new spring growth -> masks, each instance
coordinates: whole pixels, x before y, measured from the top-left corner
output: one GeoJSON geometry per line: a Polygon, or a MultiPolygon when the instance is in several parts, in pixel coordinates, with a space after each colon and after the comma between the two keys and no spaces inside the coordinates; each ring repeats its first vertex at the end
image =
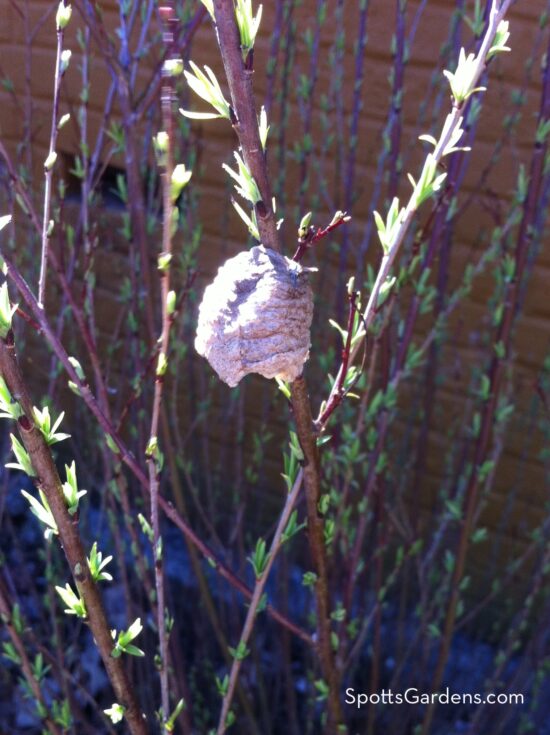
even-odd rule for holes
{"type": "Polygon", "coordinates": [[[264,106],[262,106],[259,118],[259,132],[261,144],[264,151],[266,150],[267,138],[269,133],[270,127],[267,121],[267,114],[264,106]]]}
{"type": "MultiPolygon", "coordinates": [[[[68,359],[71,365],[75,371],[78,379],[83,383],[86,383],[86,379],[81,365],[77,359],[69,355],[68,359]]],[[[79,386],[75,383],[69,379],[68,386],[72,391],[78,395],[80,395],[80,391],[79,386]]]]}
{"type": "Polygon", "coordinates": [[[176,307],[177,299],[175,291],[172,290],[167,293],[166,306],[167,313],[170,317],[174,314],[176,307]]]}
{"type": "Polygon", "coordinates": [[[14,314],[17,309],[17,305],[11,305],[9,298],[7,283],[5,281],[0,288],[0,338],[5,339],[12,326],[12,319],[14,314]]]}
{"type": "Polygon", "coordinates": [[[32,465],[31,459],[23,446],[13,434],[10,434],[10,437],[12,445],[12,450],[17,461],[12,463],[7,463],[5,468],[10,468],[22,471],[30,477],[35,477],[36,473],[32,465]]]}
{"type": "Polygon", "coordinates": [[[47,157],[44,162],[44,167],[45,171],[49,171],[52,169],[56,162],[57,158],[57,154],[55,151],[51,151],[47,157]]]}
{"type": "Polygon", "coordinates": [[[89,556],[87,560],[91,576],[94,582],[107,581],[112,581],[112,575],[104,570],[113,558],[111,555],[104,558],[102,552],[97,550],[97,542],[94,542],[89,556]]]}
{"type": "Polygon", "coordinates": [[[69,65],[72,54],[71,50],[66,49],[61,52],[60,70],[61,76],[65,73],[69,65]]]}
{"type": "Polygon", "coordinates": [[[60,119],[57,126],[57,130],[60,131],[66,124],[69,121],[70,117],[70,113],[65,113],[60,119]]]}
{"type": "Polygon", "coordinates": [[[510,36],[509,29],[509,21],[501,20],[498,26],[493,44],[488,54],[488,60],[495,54],[505,52],[509,52],[512,50],[506,44],[510,36]]]}
{"type": "Polygon", "coordinates": [[[159,131],[153,139],[153,143],[159,165],[164,165],[165,161],[165,156],[168,149],[169,138],[167,131],[159,131]]]}
{"type": "Polygon", "coordinates": [[[307,214],[302,217],[298,230],[298,235],[299,239],[303,239],[307,236],[311,222],[312,218],[312,212],[308,212],[307,214]]]}
{"type": "Polygon", "coordinates": [[[255,180],[249,171],[241,156],[236,151],[234,154],[239,171],[235,171],[226,164],[222,164],[223,169],[234,179],[237,192],[245,199],[255,204],[261,201],[261,195],[255,180]]]}
{"type": "Polygon", "coordinates": [[[67,26],[71,18],[72,12],[72,7],[70,4],[66,4],[61,0],[58,6],[56,14],[56,27],[58,31],[64,30],[67,26]]]}
{"type": "Polygon", "coordinates": [[[399,208],[399,200],[395,196],[387,214],[385,223],[378,211],[373,212],[380,241],[385,255],[389,253],[395,239],[395,236],[401,224],[405,210],[399,208]]]}
{"type": "Polygon", "coordinates": [[[65,466],[67,480],[63,485],[63,492],[68,509],[69,515],[75,515],[78,509],[79,501],[80,498],[88,492],[85,490],[79,490],[77,482],[75,461],[74,460],[70,466],[65,466]]]}
{"type": "Polygon", "coordinates": [[[235,11],[237,24],[239,31],[243,61],[246,61],[249,54],[253,48],[261,20],[263,7],[262,5],[259,6],[256,16],[253,15],[252,0],[236,0],[235,11]]]}
{"type": "MultiPolygon", "coordinates": [[[[123,652],[135,656],[143,656],[146,654],[140,649],[131,643],[140,633],[142,630],[141,618],[137,618],[126,631],[121,631],[118,635],[115,646],[110,654],[114,658],[119,657],[123,652]]],[[[113,639],[116,637],[116,631],[112,631],[113,639]]]]}
{"type": "Polygon", "coordinates": [[[23,411],[19,403],[13,400],[6,383],[2,377],[0,377],[0,418],[4,418],[17,420],[21,416],[23,415],[23,411]]]}
{"type": "Polygon", "coordinates": [[[40,488],[38,489],[40,500],[39,500],[24,490],[21,490],[21,494],[26,498],[29,503],[32,514],[47,528],[44,532],[44,537],[47,541],[54,535],[58,535],[58,530],[57,525],[44,492],[40,488]]]}
{"type": "Polygon", "coordinates": [[[157,267],[159,271],[164,272],[169,271],[170,264],[172,257],[172,253],[164,253],[158,256],[157,267]]]}
{"type": "Polygon", "coordinates": [[[166,76],[175,77],[180,76],[183,72],[183,59],[168,59],[164,61],[163,68],[163,74],[166,76]]]}
{"type": "Polygon", "coordinates": [[[165,375],[168,365],[166,354],[164,352],[160,352],[158,358],[156,370],[156,376],[161,377],[165,375]]]}
{"type": "Polygon", "coordinates": [[[187,81],[192,90],[200,97],[211,105],[216,111],[216,113],[206,112],[196,112],[180,109],[180,113],[189,118],[194,119],[205,119],[224,118],[231,121],[230,106],[224,96],[220,86],[214,73],[208,66],[204,67],[206,73],[202,72],[198,66],[192,61],[189,62],[193,73],[186,71],[184,73],[187,81]]]}
{"type": "Polygon", "coordinates": [[[47,405],[43,410],[33,407],[34,418],[37,425],[49,447],[56,443],[64,440],[70,437],[71,435],[56,431],[58,430],[64,417],[64,412],[61,412],[57,419],[52,426],[51,417],[47,405]]]}
{"type": "Polygon", "coordinates": [[[121,705],[115,702],[110,708],[104,710],[104,712],[109,718],[113,724],[117,724],[123,720],[125,711],[125,708],[121,705]]]}
{"type": "Polygon", "coordinates": [[[215,18],[213,3],[213,0],[201,0],[202,3],[205,7],[213,19],[215,18]]]}
{"type": "Polygon", "coordinates": [[[473,94],[477,92],[485,91],[485,87],[474,87],[478,70],[478,61],[476,56],[472,53],[466,55],[464,48],[461,48],[457,67],[454,73],[446,69],[443,73],[449,81],[451,89],[456,105],[460,106],[465,101],[473,94]]]}
{"type": "Polygon", "coordinates": [[[68,582],[64,588],[59,586],[54,587],[63,601],[67,606],[64,612],[67,614],[75,615],[80,618],[84,619],[87,617],[87,613],[84,601],[79,596],[75,594],[68,582]]]}
{"type": "Polygon", "coordinates": [[[177,164],[173,170],[171,180],[171,193],[172,203],[175,203],[182,191],[188,183],[192,175],[192,170],[187,170],[184,164],[177,164]]]}
{"type": "Polygon", "coordinates": [[[10,223],[12,218],[11,215],[5,215],[0,217],[0,231],[10,223]]]}

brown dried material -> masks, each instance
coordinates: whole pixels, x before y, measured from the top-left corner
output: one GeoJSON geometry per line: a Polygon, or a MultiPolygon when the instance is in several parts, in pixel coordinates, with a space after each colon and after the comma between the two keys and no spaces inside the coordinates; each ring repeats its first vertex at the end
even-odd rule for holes
{"type": "Polygon", "coordinates": [[[220,268],[213,282],[206,288],[200,308],[195,347],[199,354],[205,357],[222,380],[234,388],[247,373],[258,373],[267,378],[277,377],[291,382],[300,375],[310,349],[310,329],[313,313],[313,294],[308,282],[307,272],[299,265],[272,250],[257,246],[250,250],[242,252],[225,262],[220,268]]]}

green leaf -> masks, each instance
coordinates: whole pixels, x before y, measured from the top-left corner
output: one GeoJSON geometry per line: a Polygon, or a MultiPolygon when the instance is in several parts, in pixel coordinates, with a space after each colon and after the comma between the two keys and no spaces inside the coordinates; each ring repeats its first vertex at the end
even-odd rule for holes
{"type": "Polygon", "coordinates": [[[35,477],[36,473],[32,465],[29,455],[23,446],[12,433],[10,435],[12,445],[12,449],[18,462],[14,463],[6,463],[6,467],[20,470],[27,474],[30,477],[35,477]]]}
{"type": "Polygon", "coordinates": [[[249,655],[250,651],[245,642],[241,640],[236,648],[229,647],[229,651],[232,657],[237,660],[241,661],[245,659],[249,655]]]}
{"type": "Polygon", "coordinates": [[[121,655],[122,652],[139,657],[146,655],[143,651],[131,643],[140,633],[142,630],[141,618],[137,618],[126,631],[121,631],[118,635],[115,646],[111,654],[115,658],[121,655]]]}
{"type": "Polygon", "coordinates": [[[297,510],[294,510],[291,515],[284,531],[281,538],[281,543],[285,543],[288,541],[300,531],[306,527],[306,523],[298,524],[298,515],[297,510]]]}
{"type": "Polygon", "coordinates": [[[56,433],[64,417],[64,413],[62,411],[52,427],[51,424],[51,419],[48,406],[46,406],[41,412],[37,407],[33,407],[34,414],[36,423],[48,445],[50,446],[71,437],[69,434],[61,433],[56,433]]]}
{"type": "Polygon", "coordinates": [[[73,515],[77,512],[80,498],[88,492],[85,490],[79,490],[78,487],[76,475],[76,466],[74,460],[70,466],[65,465],[66,475],[66,481],[62,487],[66,503],[70,514],[73,515]]]}
{"type": "Polygon", "coordinates": [[[267,138],[269,133],[270,127],[267,122],[267,114],[264,106],[262,106],[261,109],[258,123],[259,129],[260,140],[264,151],[266,150],[267,138]]]}
{"type": "Polygon", "coordinates": [[[57,525],[44,492],[39,488],[40,501],[24,490],[21,490],[22,495],[27,499],[31,507],[31,511],[38,519],[42,523],[47,526],[47,537],[52,534],[57,534],[58,530],[57,525]]]}
{"type": "Polygon", "coordinates": [[[232,198],[232,204],[236,211],[239,216],[247,227],[250,234],[260,243],[260,238],[255,211],[253,209],[250,216],[245,212],[243,208],[239,205],[237,201],[232,198]]]}
{"type": "Polygon", "coordinates": [[[204,66],[206,74],[192,61],[190,61],[192,72],[186,71],[184,73],[187,81],[192,90],[202,99],[211,105],[216,110],[217,114],[207,113],[194,113],[181,109],[180,111],[185,117],[196,117],[200,115],[199,119],[207,119],[205,115],[224,118],[231,121],[230,106],[224,96],[220,86],[214,73],[208,66],[204,66]]]}
{"type": "Polygon", "coordinates": [[[250,563],[251,563],[255,573],[256,579],[260,578],[266,569],[269,559],[269,555],[267,552],[266,543],[264,539],[260,538],[257,542],[255,550],[253,554],[249,558],[250,563]]]}
{"type": "Polygon", "coordinates": [[[256,16],[253,15],[252,4],[252,0],[236,0],[235,11],[237,24],[239,31],[243,61],[246,61],[249,53],[253,48],[260,23],[262,14],[262,5],[259,6],[256,16]]]}
{"type": "Polygon", "coordinates": [[[115,702],[111,706],[110,708],[104,710],[104,712],[114,725],[122,721],[124,717],[125,709],[123,706],[115,702]]]}
{"type": "Polygon", "coordinates": [[[103,558],[102,552],[97,550],[97,542],[94,542],[88,560],[88,564],[92,578],[95,582],[106,581],[112,581],[113,578],[111,574],[103,571],[106,566],[114,558],[110,556],[103,558]]]}
{"type": "Polygon", "coordinates": [[[176,721],[180,714],[185,708],[185,701],[182,697],[178,702],[166,722],[165,727],[166,731],[170,733],[174,731],[176,721]]]}
{"type": "Polygon", "coordinates": [[[474,88],[475,79],[478,69],[478,61],[476,56],[472,53],[466,55],[465,49],[461,48],[459,56],[459,60],[455,72],[451,72],[446,69],[443,73],[449,81],[452,93],[456,103],[460,105],[473,94],[480,91],[485,91],[485,87],[478,87],[474,88]]]}
{"type": "Polygon", "coordinates": [[[510,48],[506,44],[510,36],[509,30],[509,21],[501,20],[498,26],[493,43],[486,58],[489,59],[496,54],[506,52],[510,52],[510,48]]]}
{"type": "Polygon", "coordinates": [[[211,16],[213,20],[215,17],[213,5],[213,0],[201,0],[202,4],[204,5],[211,16]]]}
{"type": "Polygon", "coordinates": [[[67,26],[71,18],[72,12],[72,7],[70,3],[66,4],[61,0],[59,3],[58,8],[56,14],[56,28],[59,30],[64,30],[67,26]]]}
{"type": "Polygon", "coordinates": [[[79,596],[75,594],[70,585],[67,583],[64,588],[59,586],[54,587],[63,601],[68,607],[64,610],[68,614],[73,614],[81,618],[85,619],[87,615],[84,601],[79,596]]]}
{"type": "Polygon", "coordinates": [[[255,204],[261,201],[261,196],[256,182],[252,176],[243,160],[239,154],[235,151],[234,156],[237,162],[238,171],[235,171],[226,164],[222,164],[222,168],[234,179],[237,192],[245,199],[255,204]]]}
{"type": "Polygon", "coordinates": [[[13,401],[11,394],[3,378],[0,375],[0,417],[17,420],[16,419],[23,415],[23,411],[19,403],[13,401]]]}
{"type": "Polygon", "coordinates": [[[11,329],[13,316],[17,309],[17,305],[11,305],[9,298],[7,283],[5,281],[0,288],[0,337],[4,340],[11,329]]]}
{"type": "Polygon", "coordinates": [[[187,169],[184,164],[177,164],[173,170],[171,178],[171,193],[172,203],[175,203],[178,198],[185,187],[189,182],[192,176],[192,171],[187,169]]]}

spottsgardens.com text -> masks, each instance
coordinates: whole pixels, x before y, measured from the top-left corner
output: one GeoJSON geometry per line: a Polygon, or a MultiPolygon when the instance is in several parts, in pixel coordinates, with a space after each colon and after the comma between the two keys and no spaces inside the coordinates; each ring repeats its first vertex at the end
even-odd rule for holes
{"type": "Polygon", "coordinates": [[[522,705],[524,701],[524,695],[520,693],[497,693],[491,692],[482,694],[465,692],[453,692],[448,688],[439,692],[425,693],[414,687],[396,693],[390,689],[372,693],[360,692],[350,687],[345,690],[345,704],[359,709],[370,704],[374,705],[381,704],[397,705],[402,704],[490,704],[513,704],[522,705]]]}

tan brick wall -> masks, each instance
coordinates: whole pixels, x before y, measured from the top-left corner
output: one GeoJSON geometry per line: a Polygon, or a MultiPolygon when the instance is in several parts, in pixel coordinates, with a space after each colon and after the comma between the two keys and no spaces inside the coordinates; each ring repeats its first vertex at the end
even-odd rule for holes
{"type": "MultiPolygon", "coordinates": [[[[369,213],[368,209],[376,168],[376,158],[389,98],[387,75],[391,66],[390,47],[394,24],[394,4],[384,0],[372,0],[369,19],[364,108],[359,128],[357,201],[353,208],[352,243],[360,243],[369,213]]],[[[24,92],[27,72],[29,76],[34,165],[38,171],[48,142],[55,39],[52,15],[32,41],[29,69],[24,27],[13,3],[0,0],[0,77],[9,77],[19,93],[24,92]]],[[[503,116],[509,111],[509,96],[525,79],[524,63],[537,40],[538,20],[545,6],[544,0],[518,3],[510,15],[512,53],[493,65],[472,159],[463,185],[463,194],[473,191],[493,149],[496,130],[500,134],[503,116]]],[[[438,395],[439,404],[430,440],[429,467],[432,475],[419,502],[426,511],[432,506],[440,485],[441,469],[439,450],[444,448],[444,436],[450,422],[460,417],[469,380],[469,368],[482,354],[471,333],[488,318],[486,300],[493,287],[491,275],[477,283],[473,293],[453,319],[453,337],[446,351],[448,363],[457,362],[456,382],[447,381],[438,395]]],[[[219,166],[235,145],[230,129],[222,121],[205,124],[199,150],[201,166],[192,181],[201,191],[204,234],[200,265],[207,274],[216,270],[223,252],[237,252],[244,240],[239,222],[230,212],[227,231],[220,235],[220,213],[228,204],[219,166]]],[[[537,375],[548,349],[550,252],[543,248],[530,283],[527,300],[515,336],[515,388],[527,413],[537,375]]],[[[456,4],[450,0],[430,0],[417,32],[405,78],[403,146],[406,152],[422,129],[417,126],[419,102],[424,99],[442,45],[448,35],[449,17],[456,4]]],[[[491,191],[504,208],[515,181],[519,164],[530,159],[540,87],[538,69],[534,69],[526,91],[526,101],[515,142],[504,150],[490,178],[491,191]]],[[[542,516],[547,498],[543,468],[535,454],[541,440],[534,435],[512,510],[514,520],[508,531],[509,551],[514,554],[530,529],[542,516]]],[[[514,420],[492,498],[484,513],[488,526],[497,529],[519,458],[524,450],[525,432],[520,418],[514,420]]],[[[458,283],[466,263],[479,255],[478,233],[481,221],[489,222],[481,200],[469,218],[462,218],[456,231],[451,273],[451,283],[458,283]]],[[[0,93],[0,133],[13,149],[21,139],[24,109],[18,109],[4,89],[0,93]]],[[[94,135],[100,125],[104,99],[110,80],[100,59],[93,63],[89,132],[94,135]]],[[[268,52],[275,3],[266,2],[264,6],[263,34],[256,49],[256,86],[258,101],[264,97],[266,85],[263,63],[268,52]]],[[[198,32],[192,57],[198,62],[206,62],[221,71],[211,27],[206,24],[198,32]]],[[[112,262],[102,263],[98,284],[105,302],[100,307],[100,321],[108,323],[113,303],[109,296],[109,276],[123,270],[123,263],[113,256],[112,262]]],[[[79,91],[78,54],[73,36],[79,24],[77,12],[67,42],[75,51],[64,89],[63,111],[69,100],[76,102],[79,91]]],[[[346,14],[345,81],[353,80],[353,48],[357,19],[356,3],[348,2],[346,14]]],[[[319,91],[326,91],[330,72],[329,49],[333,39],[334,23],[325,23],[319,60],[319,91]]],[[[287,155],[286,199],[294,205],[299,182],[297,164],[287,155]]],[[[326,247],[318,264],[329,269],[324,282],[334,282],[338,254],[326,247]]],[[[252,425],[257,416],[256,381],[250,381],[245,404],[252,425]]],[[[291,107],[288,134],[290,150],[293,134],[303,133],[295,101],[291,107]]],[[[34,24],[56,3],[34,0],[29,3],[34,24]]],[[[74,130],[69,126],[60,135],[60,149],[71,151],[77,144],[74,130]]],[[[297,10],[296,23],[307,25],[316,4],[308,0],[297,10]]],[[[294,72],[308,72],[303,39],[299,40],[294,72]]],[[[117,2],[100,3],[113,28],[117,25],[117,2]]],[[[343,116],[350,114],[352,83],[343,88],[343,116]]],[[[406,161],[407,170],[414,171],[420,158],[420,147],[406,161]]],[[[279,454],[275,450],[269,461],[275,477],[280,470],[279,454]]],[[[448,106],[444,97],[436,117],[440,122],[448,106]]],[[[319,116],[314,116],[313,137],[319,141],[319,116]]],[[[226,441],[222,431],[217,426],[215,441],[226,441]]],[[[409,19],[420,3],[409,2],[409,19]]],[[[139,81],[145,86],[149,79],[144,68],[139,81]]],[[[333,157],[325,163],[327,171],[335,165],[333,157]]],[[[373,247],[368,254],[373,263],[377,256],[373,247]]],[[[430,121],[432,106],[429,102],[427,116],[430,121]]],[[[333,12],[335,2],[329,2],[329,13],[333,12]]],[[[293,225],[284,231],[290,237],[293,225]]],[[[470,40],[465,29],[464,42],[470,40]]],[[[323,298],[330,299],[329,288],[323,298]]],[[[290,205],[286,216],[293,215],[290,205]]]]}

